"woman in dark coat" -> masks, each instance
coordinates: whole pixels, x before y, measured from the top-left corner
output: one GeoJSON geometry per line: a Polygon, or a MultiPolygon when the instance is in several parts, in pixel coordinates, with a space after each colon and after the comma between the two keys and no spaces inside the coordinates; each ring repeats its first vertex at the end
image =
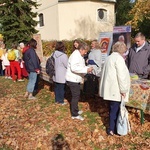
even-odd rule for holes
{"type": "Polygon", "coordinates": [[[29,75],[29,81],[27,85],[26,94],[25,92],[25,97],[29,99],[36,99],[33,95],[33,93],[37,79],[37,76],[40,72],[40,61],[35,51],[37,45],[37,41],[33,39],[32,38],[29,42],[29,49],[25,51],[24,56],[23,54],[23,59],[25,63],[26,70],[28,71],[29,75]]]}

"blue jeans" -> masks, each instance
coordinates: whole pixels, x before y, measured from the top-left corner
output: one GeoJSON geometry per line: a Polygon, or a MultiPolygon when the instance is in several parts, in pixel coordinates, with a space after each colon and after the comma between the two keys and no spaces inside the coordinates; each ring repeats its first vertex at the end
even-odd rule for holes
{"type": "Polygon", "coordinates": [[[64,91],[65,85],[65,83],[59,83],[55,82],[54,93],[55,91],[55,102],[62,103],[64,103],[64,97],[65,89],[64,91]]]}
{"type": "Polygon", "coordinates": [[[116,133],[116,124],[119,112],[120,108],[120,104],[121,102],[114,101],[110,101],[110,105],[109,116],[109,132],[112,131],[114,132],[112,133],[116,133]]]}
{"type": "Polygon", "coordinates": [[[27,90],[29,93],[33,93],[36,81],[37,81],[37,73],[35,72],[30,72],[29,75],[29,80],[27,86],[27,90]]]}

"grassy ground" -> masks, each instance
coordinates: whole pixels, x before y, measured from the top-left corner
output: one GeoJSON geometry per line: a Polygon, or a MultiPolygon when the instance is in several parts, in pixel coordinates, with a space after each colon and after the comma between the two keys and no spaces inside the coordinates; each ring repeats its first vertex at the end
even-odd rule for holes
{"type": "Polygon", "coordinates": [[[63,106],[54,103],[54,98],[53,87],[44,81],[40,81],[39,88],[39,93],[35,96],[39,99],[35,100],[28,100],[23,97],[26,88],[27,80],[24,82],[18,82],[14,83],[12,80],[4,79],[4,77],[0,77],[0,144],[0,150],[146,150],[150,149],[150,116],[145,114],[145,123],[141,126],[140,121],[139,111],[131,108],[128,108],[131,127],[132,132],[125,136],[109,136],[105,133],[108,126],[108,103],[97,97],[94,98],[87,96],[82,95],[79,104],[80,110],[81,108],[84,112],[82,116],[86,119],[83,121],[72,120],[70,114],[69,106],[70,94],[68,89],[66,95],[66,99],[67,105],[63,106]]]}

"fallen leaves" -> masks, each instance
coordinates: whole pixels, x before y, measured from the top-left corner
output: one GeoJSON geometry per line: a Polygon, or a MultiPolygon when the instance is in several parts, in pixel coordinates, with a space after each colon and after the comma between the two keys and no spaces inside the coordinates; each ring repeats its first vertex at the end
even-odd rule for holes
{"type": "Polygon", "coordinates": [[[145,124],[141,126],[140,121],[139,112],[132,108],[128,108],[129,112],[129,118],[131,125],[132,132],[126,136],[108,136],[106,133],[106,129],[108,125],[108,106],[105,102],[98,98],[94,99],[90,98],[86,100],[79,102],[80,106],[84,112],[83,115],[85,119],[84,121],[72,120],[70,115],[69,104],[63,106],[54,104],[54,95],[53,91],[49,91],[48,85],[44,86],[44,82],[41,81],[42,89],[40,85],[40,92],[37,94],[38,100],[29,101],[23,98],[24,91],[16,91],[19,89],[25,89],[26,83],[15,84],[0,77],[0,83],[5,82],[2,87],[1,83],[0,85],[0,91],[6,94],[0,94],[0,148],[5,146],[14,150],[53,150],[62,148],[62,150],[98,150],[105,149],[120,150],[135,149],[144,150],[150,148],[150,134],[149,130],[150,124],[148,121],[149,116],[145,116],[145,124]],[[7,91],[4,92],[5,87],[7,87],[7,91]],[[11,89],[8,88],[8,84],[9,85],[11,89]]]}

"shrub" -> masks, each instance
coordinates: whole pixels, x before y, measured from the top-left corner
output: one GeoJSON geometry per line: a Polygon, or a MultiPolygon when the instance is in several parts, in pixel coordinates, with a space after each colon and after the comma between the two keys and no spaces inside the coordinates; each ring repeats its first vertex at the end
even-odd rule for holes
{"type": "MultiPolygon", "coordinates": [[[[49,56],[55,49],[55,45],[57,41],[55,40],[51,41],[42,41],[43,53],[44,56],[49,56]]],[[[71,41],[67,40],[63,40],[64,43],[66,47],[66,53],[69,57],[72,52],[73,46],[73,41],[75,40],[69,40],[71,41]]],[[[90,46],[91,41],[87,40],[81,40],[85,42],[90,46]]]]}

